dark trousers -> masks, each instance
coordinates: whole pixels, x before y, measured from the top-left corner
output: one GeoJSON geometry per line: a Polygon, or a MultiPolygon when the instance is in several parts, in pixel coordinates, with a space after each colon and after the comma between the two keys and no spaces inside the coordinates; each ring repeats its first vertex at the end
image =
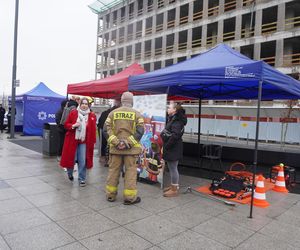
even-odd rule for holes
{"type": "Polygon", "coordinates": [[[60,156],[62,155],[62,152],[64,143],[65,135],[65,131],[58,131],[58,146],[57,155],[60,156]]]}
{"type": "Polygon", "coordinates": [[[102,141],[101,150],[101,156],[106,156],[107,150],[107,141],[104,135],[103,130],[102,131],[102,135],[101,133],[102,139],[101,143],[102,141]]]}
{"type": "Polygon", "coordinates": [[[2,133],[4,129],[3,122],[4,124],[4,118],[0,118],[0,129],[2,133]]]}

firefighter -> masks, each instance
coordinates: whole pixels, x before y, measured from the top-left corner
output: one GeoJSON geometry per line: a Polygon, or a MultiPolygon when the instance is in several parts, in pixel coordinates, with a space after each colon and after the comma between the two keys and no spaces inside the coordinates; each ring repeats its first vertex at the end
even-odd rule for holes
{"type": "Polygon", "coordinates": [[[129,92],[123,92],[121,99],[121,107],[114,110],[109,114],[104,127],[104,132],[108,138],[109,152],[109,169],[106,187],[107,200],[111,202],[115,201],[116,199],[118,189],[119,179],[121,169],[125,164],[125,174],[123,195],[124,197],[124,204],[129,205],[138,203],[142,200],[137,195],[137,159],[142,150],[141,145],[139,142],[144,132],[144,120],[142,116],[139,112],[132,108],[133,104],[133,94],[129,92]]]}

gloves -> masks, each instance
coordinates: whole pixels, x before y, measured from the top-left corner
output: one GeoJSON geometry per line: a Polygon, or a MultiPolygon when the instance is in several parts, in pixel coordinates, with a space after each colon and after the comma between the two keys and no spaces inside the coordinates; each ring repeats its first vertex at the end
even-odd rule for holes
{"type": "Polygon", "coordinates": [[[120,141],[118,145],[116,146],[118,150],[121,150],[130,149],[131,147],[127,141],[128,140],[120,139],[120,141]]]}

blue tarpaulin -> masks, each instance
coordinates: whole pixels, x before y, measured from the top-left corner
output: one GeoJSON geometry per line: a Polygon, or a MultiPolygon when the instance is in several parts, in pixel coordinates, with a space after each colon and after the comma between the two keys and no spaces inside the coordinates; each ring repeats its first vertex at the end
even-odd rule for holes
{"type": "Polygon", "coordinates": [[[41,82],[36,87],[29,91],[21,95],[16,96],[16,107],[21,107],[17,109],[16,120],[21,122],[23,119],[23,135],[43,135],[43,123],[51,123],[55,122],[55,114],[60,107],[61,101],[65,99],[65,97],[58,94],[49,89],[45,84],[41,82]]]}
{"type": "Polygon", "coordinates": [[[195,57],[171,66],[151,72],[139,75],[129,77],[129,90],[134,91],[142,91],[155,94],[162,93],[166,93],[171,96],[179,96],[197,99],[222,100],[253,99],[257,99],[258,93],[258,81],[262,81],[262,100],[283,99],[299,99],[300,95],[300,82],[280,72],[262,61],[252,60],[224,44],[221,44],[195,57]]]}

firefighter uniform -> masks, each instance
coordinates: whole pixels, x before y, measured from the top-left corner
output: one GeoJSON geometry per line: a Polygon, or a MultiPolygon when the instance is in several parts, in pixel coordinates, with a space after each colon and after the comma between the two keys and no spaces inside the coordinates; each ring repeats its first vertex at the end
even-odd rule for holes
{"type": "MultiPolygon", "coordinates": [[[[137,186],[136,182],[137,178],[137,158],[141,151],[141,146],[139,142],[144,132],[144,120],[141,114],[128,105],[124,106],[124,100],[123,95],[126,94],[129,99],[133,97],[130,92],[125,92],[121,97],[122,107],[114,110],[110,113],[105,123],[105,130],[108,136],[109,154],[109,169],[106,188],[107,199],[110,201],[115,201],[118,189],[119,179],[121,169],[125,164],[125,172],[124,189],[123,193],[125,202],[134,203],[137,199],[137,186]]],[[[131,107],[133,100],[131,100],[131,107]]]]}

